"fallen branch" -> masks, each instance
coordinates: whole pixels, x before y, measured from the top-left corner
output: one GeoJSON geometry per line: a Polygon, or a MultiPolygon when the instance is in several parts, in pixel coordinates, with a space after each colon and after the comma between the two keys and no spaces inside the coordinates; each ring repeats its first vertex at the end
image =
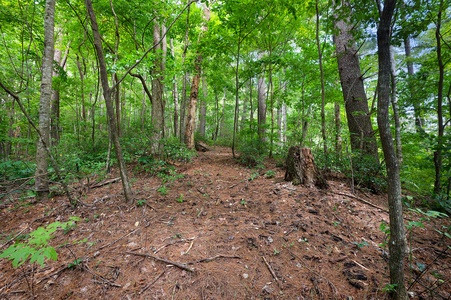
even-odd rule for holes
{"type": "Polygon", "coordinates": [[[209,262],[219,258],[227,258],[240,259],[241,257],[234,255],[231,256],[227,255],[218,254],[218,255],[212,257],[206,258],[201,259],[196,261],[187,263],[188,264],[192,264],[204,262],[209,262]]]}
{"type": "Polygon", "coordinates": [[[378,206],[359,197],[352,195],[344,193],[334,191],[333,193],[339,195],[348,197],[359,201],[370,206],[381,210],[387,213],[389,213],[390,212],[386,209],[378,206]]]}
{"type": "Polygon", "coordinates": [[[140,229],[141,228],[137,228],[133,230],[117,239],[109,243],[102,246],[98,249],[98,251],[103,249],[114,244],[120,240],[130,235],[140,229]]]}
{"type": "Polygon", "coordinates": [[[162,258],[149,254],[143,253],[138,253],[126,251],[125,253],[127,254],[144,257],[151,258],[152,258],[155,260],[166,263],[166,264],[173,265],[183,270],[189,271],[190,272],[194,272],[195,270],[187,266],[183,263],[180,263],[172,261],[162,258]]]}
{"type": "Polygon", "coordinates": [[[283,289],[282,286],[282,285],[271,266],[268,262],[264,256],[262,256],[262,258],[271,274],[275,280],[281,290],[283,289]]]}
{"type": "Polygon", "coordinates": [[[119,177],[117,178],[115,178],[108,180],[101,181],[97,183],[92,184],[90,187],[90,189],[92,189],[104,186],[104,185],[108,185],[109,184],[114,183],[121,180],[121,178],[119,177]]]}
{"type": "MultiPolygon", "coordinates": [[[[169,246],[173,245],[177,243],[180,243],[190,241],[192,241],[196,238],[194,237],[191,238],[175,240],[172,241],[168,244],[166,244],[160,247],[154,251],[152,252],[155,254],[162,250],[163,249],[169,246]]],[[[186,252],[187,253],[189,250],[186,252]]]]}
{"type": "Polygon", "coordinates": [[[153,285],[165,272],[165,270],[162,270],[164,271],[160,273],[152,282],[148,284],[143,288],[141,290],[139,293],[140,294],[144,293],[147,289],[153,285]]]}

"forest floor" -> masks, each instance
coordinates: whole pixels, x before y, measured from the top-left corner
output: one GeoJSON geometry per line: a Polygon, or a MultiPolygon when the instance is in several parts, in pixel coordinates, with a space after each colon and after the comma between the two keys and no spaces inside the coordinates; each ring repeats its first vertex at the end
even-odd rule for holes
{"type": "MultiPolygon", "coordinates": [[[[177,171],[184,177],[162,185],[162,179],[131,168],[133,188],[138,200],[135,204],[125,203],[120,180],[103,185],[97,184],[91,178],[91,183],[72,187],[82,192],[82,205],[72,209],[65,196],[58,196],[35,204],[29,200],[0,201],[0,251],[11,245],[13,239],[56,221],[64,222],[74,215],[81,219],[69,230],[57,230],[50,242],[58,254],[58,261],[47,260],[44,267],[25,264],[15,269],[9,260],[0,259],[0,299],[361,299],[385,299],[389,275],[387,260],[386,234],[380,229],[381,222],[388,222],[386,195],[375,195],[358,190],[353,194],[345,178],[328,178],[330,187],[327,191],[300,185],[296,186],[284,181],[284,170],[277,167],[273,161],[265,161],[265,169],[259,170],[246,168],[233,159],[230,149],[213,146],[209,151],[200,153],[190,163],[177,163],[177,171]],[[267,179],[268,170],[272,170],[275,176],[267,179]]],[[[451,299],[451,260],[450,239],[438,233],[451,223],[445,218],[431,218],[406,210],[406,223],[416,221],[416,225],[409,231],[410,253],[405,272],[412,299],[451,299]]]]}

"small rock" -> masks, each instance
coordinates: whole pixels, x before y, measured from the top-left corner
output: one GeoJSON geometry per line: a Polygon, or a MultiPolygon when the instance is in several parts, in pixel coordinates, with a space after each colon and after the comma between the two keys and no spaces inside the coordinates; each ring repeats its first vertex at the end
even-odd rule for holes
{"type": "Polygon", "coordinates": [[[241,276],[245,279],[247,279],[249,276],[249,274],[245,273],[241,276]]]}

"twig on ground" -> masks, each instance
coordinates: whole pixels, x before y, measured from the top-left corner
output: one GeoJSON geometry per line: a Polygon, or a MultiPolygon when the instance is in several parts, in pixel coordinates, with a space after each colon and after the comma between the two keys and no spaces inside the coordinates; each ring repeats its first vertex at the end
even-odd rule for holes
{"type": "Polygon", "coordinates": [[[158,261],[163,262],[170,265],[173,265],[183,270],[189,271],[190,272],[194,272],[195,270],[187,266],[183,263],[180,263],[172,261],[162,258],[149,254],[143,253],[137,253],[128,251],[124,252],[127,254],[144,257],[152,258],[158,261]]]}
{"type": "Polygon", "coordinates": [[[117,239],[111,242],[100,247],[98,250],[99,251],[105,248],[114,244],[120,240],[132,234],[141,228],[137,228],[133,230],[117,239]]]}
{"type": "Polygon", "coordinates": [[[390,212],[387,209],[380,207],[359,197],[352,195],[335,191],[333,191],[333,193],[339,195],[348,197],[359,201],[370,206],[381,210],[387,213],[390,212]]]}
{"type": "Polygon", "coordinates": [[[201,259],[196,261],[186,263],[189,264],[193,264],[203,262],[209,262],[219,258],[229,258],[240,259],[241,257],[234,255],[230,255],[232,256],[219,254],[217,255],[212,257],[206,258],[201,259]]]}
{"type": "Polygon", "coordinates": [[[368,271],[370,271],[370,270],[361,264],[354,260],[352,260],[352,261],[362,268],[368,271]]]}
{"type": "Polygon", "coordinates": [[[190,244],[190,245],[186,251],[182,252],[183,255],[185,255],[189,252],[193,245],[194,241],[193,239],[190,244]]]}
{"type": "MultiPolygon", "coordinates": [[[[178,243],[190,241],[194,240],[194,237],[191,238],[175,240],[171,241],[171,242],[160,247],[154,251],[152,252],[155,254],[162,250],[163,249],[167,247],[176,244],[174,243],[178,243]]],[[[189,250],[186,252],[187,253],[189,250]]]]}
{"type": "Polygon", "coordinates": [[[163,270],[152,282],[148,284],[143,288],[141,290],[139,293],[140,294],[144,293],[147,289],[153,285],[165,272],[165,270],[163,270]]]}
{"type": "Polygon", "coordinates": [[[115,283],[92,271],[91,271],[87,265],[83,265],[83,270],[85,270],[89,273],[95,277],[97,277],[101,280],[98,280],[94,279],[93,282],[99,284],[106,284],[115,287],[123,287],[119,284],[115,283]]]}
{"type": "Polygon", "coordinates": [[[89,188],[92,189],[96,188],[101,187],[108,184],[117,182],[118,181],[122,179],[119,176],[118,178],[114,178],[109,180],[105,180],[97,183],[92,184],[89,188]]]}
{"type": "Polygon", "coordinates": [[[281,282],[280,281],[276,275],[275,272],[264,256],[262,256],[262,258],[271,274],[275,280],[281,290],[283,289],[282,286],[281,282]]]}

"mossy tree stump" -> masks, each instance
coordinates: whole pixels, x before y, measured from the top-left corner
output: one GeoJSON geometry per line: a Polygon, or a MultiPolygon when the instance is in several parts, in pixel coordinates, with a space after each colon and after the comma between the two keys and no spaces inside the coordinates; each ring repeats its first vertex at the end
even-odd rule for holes
{"type": "Polygon", "coordinates": [[[324,178],[321,173],[317,168],[310,148],[302,148],[299,146],[293,146],[289,148],[288,153],[286,160],[286,166],[285,181],[292,181],[293,185],[297,185],[302,184],[310,187],[315,186],[322,189],[328,189],[328,183],[324,178]]]}

